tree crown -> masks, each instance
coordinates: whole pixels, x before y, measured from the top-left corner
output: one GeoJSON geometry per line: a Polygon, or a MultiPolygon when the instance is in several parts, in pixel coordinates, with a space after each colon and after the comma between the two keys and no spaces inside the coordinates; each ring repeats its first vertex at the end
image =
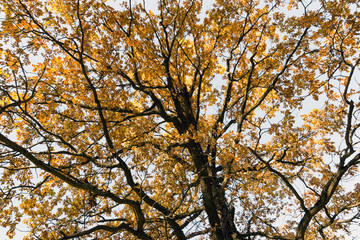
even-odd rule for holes
{"type": "Polygon", "coordinates": [[[149,10],[145,3],[118,1],[113,3],[103,0],[6,0],[1,2],[0,112],[1,178],[0,200],[3,210],[0,214],[0,225],[9,228],[8,236],[14,236],[16,226],[23,218],[30,229],[27,239],[245,239],[285,239],[292,240],[341,238],[352,234],[351,226],[359,220],[359,185],[344,187],[349,179],[355,183],[360,156],[357,151],[358,137],[359,87],[355,77],[360,60],[359,55],[360,6],[356,0],[292,1],[267,0],[259,1],[215,1],[210,4],[195,0],[174,1],[160,0],[156,9],[149,10]]]}

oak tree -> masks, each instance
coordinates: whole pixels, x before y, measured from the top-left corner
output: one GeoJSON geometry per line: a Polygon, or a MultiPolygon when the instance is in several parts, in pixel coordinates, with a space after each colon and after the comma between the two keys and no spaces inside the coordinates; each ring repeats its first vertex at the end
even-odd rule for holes
{"type": "Polygon", "coordinates": [[[219,240],[242,239],[340,239],[356,235],[353,227],[360,219],[360,186],[357,179],[360,160],[359,146],[359,85],[356,76],[359,72],[360,52],[360,5],[357,0],[222,0],[210,1],[188,0],[130,1],[82,0],[1,0],[0,114],[0,204],[0,225],[7,228],[9,237],[14,236],[17,224],[23,221],[30,228],[26,239],[214,239],[219,240]]]}

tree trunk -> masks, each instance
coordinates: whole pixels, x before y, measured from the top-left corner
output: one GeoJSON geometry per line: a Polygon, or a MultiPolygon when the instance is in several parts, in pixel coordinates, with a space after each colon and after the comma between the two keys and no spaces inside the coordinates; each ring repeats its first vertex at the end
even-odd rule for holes
{"type": "Polygon", "coordinates": [[[216,178],[216,176],[212,176],[209,166],[207,156],[203,154],[200,145],[196,143],[192,142],[191,147],[189,149],[197,171],[200,179],[200,184],[205,210],[208,217],[208,220],[212,229],[211,234],[212,239],[217,240],[230,240],[241,239],[237,230],[234,223],[234,213],[230,209],[225,197],[225,191],[216,178]]]}

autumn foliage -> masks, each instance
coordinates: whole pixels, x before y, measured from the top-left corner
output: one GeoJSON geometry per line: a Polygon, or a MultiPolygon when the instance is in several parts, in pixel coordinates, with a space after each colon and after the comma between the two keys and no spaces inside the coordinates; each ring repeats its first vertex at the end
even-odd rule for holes
{"type": "Polygon", "coordinates": [[[360,186],[358,182],[360,88],[358,82],[360,55],[360,5],[357,0],[284,1],[280,0],[231,0],[204,1],[190,0],[130,1],[80,0],[1,0],[0,65],[0,225],[7,228],[9,238],[16,234],[16,225],[23,221],[30,229],[26,239],[210,239],[219,240],[280,239],[293,240],[316,239],[341,239],[358,234],[354,230],[360,219],[360,186]]]}

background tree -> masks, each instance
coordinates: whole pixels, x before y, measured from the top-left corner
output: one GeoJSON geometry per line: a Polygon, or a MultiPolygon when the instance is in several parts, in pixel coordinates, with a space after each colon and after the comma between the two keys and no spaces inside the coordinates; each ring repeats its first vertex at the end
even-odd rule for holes
{"type": "Polygon", "coordinates": [[[1,128],[0,134],[1,152],[0,224],[9,229],[8,236],[13,236],[17,224],[23,219],[30,229],[27,239],[251,239],[341,239],[347,235],[354,236],[351,226],[359,221],[360,187],[356,180],[360,158],[358,147],[359,86],[356,80],[359,62],[360,24],[359,2],[355,0],[287,1],[275,0],[219,0],[212,3],[190,0],[160,0],[152,11],[144,3],[97,0],[2,0],[0,96],[1,128]]]}

